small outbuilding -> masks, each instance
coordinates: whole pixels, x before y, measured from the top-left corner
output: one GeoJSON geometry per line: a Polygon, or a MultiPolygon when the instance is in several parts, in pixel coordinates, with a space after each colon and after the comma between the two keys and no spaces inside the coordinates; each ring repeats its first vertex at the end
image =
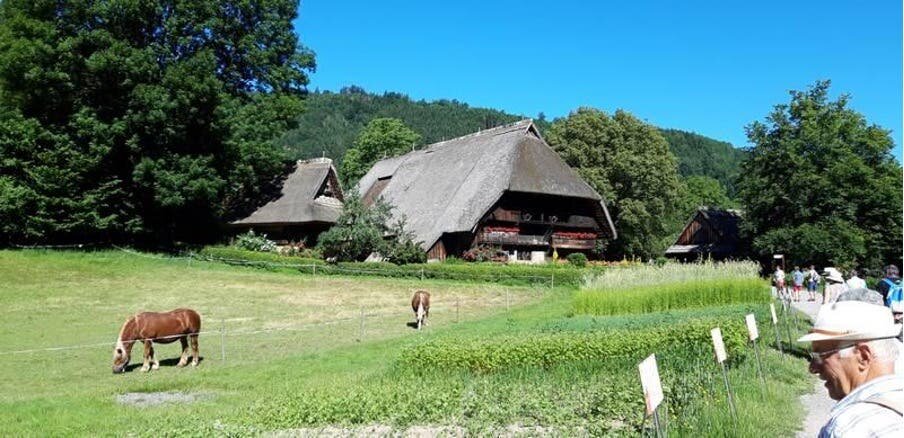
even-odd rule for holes
{"type": "Polygon", "coordinates": [[[744,247],[739,236],[739,222],[741,218],[740,212],[736,210],[701,207],[694,215],[684,228],[675,243],[666,250],[665,256],[683,261],[693,261],[703,258],[710,258],[714,260],[722,260],[732,258],[740,258],[744,256],[744,247]]]}
{"type": "Polygon", "coordinates": [[[430,145],[423,149],[377,162],[359,182],[358,189],[366,205],[380,197],[394,208],[393,212],[404,216],[408,227],[430,259],[444,259],[449,256],[458,256],[478,246],[487,246],[508,253],[509,260],[541,261],[556,251],[561,256],[571,252],[582,252],[591,256],[598,255],[599,241],[616,238],[616,232],[603,198],[596,192],[547,145],[530,119],[430,145]]]}
{"type": "Polygon", "coordinates": [[[262,206],[247,217],[230,223],[230,227],[239,233],[252,229],[257,233],[265,233],[270,239],[282,244],[301,242],[313,247],[319,234],[333,226],[342,211],[344,199],[335,168],[329,158],[298,160],[293,172],[284,180],[280,196],[262,206]]]}

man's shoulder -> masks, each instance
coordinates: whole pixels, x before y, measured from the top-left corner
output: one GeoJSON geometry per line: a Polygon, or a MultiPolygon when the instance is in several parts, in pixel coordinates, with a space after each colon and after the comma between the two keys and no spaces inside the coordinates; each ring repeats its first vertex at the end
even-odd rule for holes
{"type": "Polygon", "coordinates": [[[851,404],[835,414],[825,426],[820,436],[837,437],[865,437],[900,436],[904,431],[904,422],[901,415],[893,410],[875,403],[860,401],[851,404]]]}

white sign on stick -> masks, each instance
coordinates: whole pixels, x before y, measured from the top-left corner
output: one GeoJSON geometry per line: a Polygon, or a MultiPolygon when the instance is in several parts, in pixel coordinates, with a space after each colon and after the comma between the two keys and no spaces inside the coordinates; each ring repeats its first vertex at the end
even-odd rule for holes
{"type": "Polygon", "coordinates": [[[773,303],[770,303],[770,309],[771,313],[772,321],[774,325],[777,325],[777,318],[775,308],[773,303]]]}
{"type": "Polygon", "coordinates": [[[745,316],[747,328],[749,333],[749,339],[752,341],[758,339],[758,330],[755,319],[754,314],[749,314],[745,316]]]}
{"type": "Polygon", "coordinates": [[[717,362],[720,363],[724,362],[727,358],[725,347],[720,328],[713,328],[711,331],[711,335],[716,356],[717,362]]]}
{"type": "Polygon", "coordinates": [[[644,360],[638,365],[645,402],[647,415],[651,415],[664,399],[660,378],[656,361],[655,354],[652,354],[644,360]]]}

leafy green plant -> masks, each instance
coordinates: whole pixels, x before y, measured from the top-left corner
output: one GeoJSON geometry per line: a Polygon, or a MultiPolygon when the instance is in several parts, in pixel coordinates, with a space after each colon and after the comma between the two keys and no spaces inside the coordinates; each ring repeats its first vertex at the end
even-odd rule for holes
{"type": "Polygon", "coordinates": [[[585,254],[581,253],[573,253],[566,256],[569,263],[577,267],[584,267],[587,263],[587,258],[585,254]]]}
{"type": "Polygon", "coordinates": [[[533,333],[529,336],[502,336],[485,339],[456,339],[452,337],[423,343],[403,350],[399,359],[400,364],[416,370],[427,369],[445,370],[464,369],[479,372],[490,372],[517,366],[548,366],[577,361],[600,360],[615,357],[627,357],[638,358],[655,351],[669,348],[709,346],[710,328],[721,327],[727,348],[742,355],[747,338],[741,315],[732,315],[719,318],[701,318],[670,325],[650,325],[641,330],[607,330],[588,332],[533,333]]]}

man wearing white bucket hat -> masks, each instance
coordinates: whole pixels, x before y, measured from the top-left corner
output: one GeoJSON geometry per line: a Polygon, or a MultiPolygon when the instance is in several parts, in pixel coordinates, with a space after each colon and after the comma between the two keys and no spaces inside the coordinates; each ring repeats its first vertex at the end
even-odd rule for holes
{"type": "Polygon", "coordinates": [[[844,279],[840,271],[833,267],[827,267],[823,274],[826,284],[823,295],[823,304],[828,304],[834,302],[841,293],[848,289],[844,279]]]}
{"type": "Polygon", "coordinates": [[[840,401],[831,411],[829,420],[820,432],[820,437],[904,437],[904,380],[894,375],[894,362],[898,352],[898,343],[895,338],[901,329],[894,325],[890,310],[885,307],[857,301],[842,301],[822,306],[817,314],[816,321],[810,333],[800,338],[797,342],[812,342],[812,349],[809,369],[823,380],[831,398],[840,401]]]}

